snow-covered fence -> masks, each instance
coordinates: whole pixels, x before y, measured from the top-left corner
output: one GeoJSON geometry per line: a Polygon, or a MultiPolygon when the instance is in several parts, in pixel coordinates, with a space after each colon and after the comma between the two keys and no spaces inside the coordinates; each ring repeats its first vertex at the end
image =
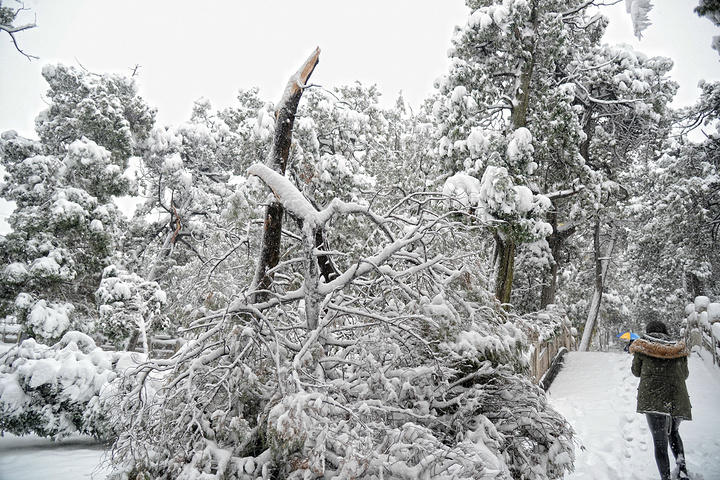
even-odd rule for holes
{"type": "MultiPolygon", "coordinates": [[[[149,353],[152,358],[168,358],[178,351],[183,342],[182,340],[168,335],[159,335],[149,338],[149,353]]],[[[8,344],[18,343],[20,337],[21,325],[6,323],[0,320],[0,342],[8,344]]],[[[112,351],[116,349],[110,345],[103,345],[102,348],[107,351],[112,351]]],[[[142,346],[138,346],[136,350],[142,354],[142,346]]]]}
{"type": "Polygon", "coordinates": [[[554,305],[550,305],[546,310],[523,316],[523,321],[529,328],[528,336],[532,346],[528,353],[528,360],[533,380],[539,384],[543,389],[547,389],[559,370],[560,361],[565,352],[577,349],[577,331],[571,327],[571,323],[563,311],[554,305]]]}
{"type": "Polygon", "coordinates": [[[150,338],[150,355],[154,358],[166,358],[170,357],[178,351],[183,342],[182,340],[168,335],[157,335],[150,338]]]}
{"type": "MultiPolygon", "coordinates": [[[[169,335],[157,335],[148,338],[148,356],[157,359],[169,358],[177,352],[183,344],[183,340],[169,335]]],[[[106,344],[101,346],[104,351],[114,351],[117,349],[112,345],[106,344]]],[[[142,344],[138,344],[133,351],[139,353],[144,353],[142,344]]]]}
{"type": "Polygon", "coordinates": [[[691,349],[696,346],[701,348],[708,352],[711,356],[714,364],[720,365],[720,303],[711,302],[709,298],[704,296],[695,297],[694,303],[688,304],[685,310],[686,317],[684,328],[684,333],[687,345],[691,349]]]}
{"type": "Polygon", "coordinates": [[[20,335],[21,325],[15,324],[5,323],[3,320],[0,324],[0,340],[3,343],[17,343],[20,335]]]}

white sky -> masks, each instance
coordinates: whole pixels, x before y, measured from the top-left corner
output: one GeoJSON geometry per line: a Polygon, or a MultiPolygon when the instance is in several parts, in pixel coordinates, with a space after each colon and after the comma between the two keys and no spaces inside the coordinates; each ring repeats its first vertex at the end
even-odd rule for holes
{"type": "MultiPolygon", "coordinates": [[[[447,70],[446,53],[454,25],[465,23],[469,11],[462,0],[235,0],[209,0],[204,2],[181,0],[24,0],[29,10],[15,24],[33,21],[36,14],[38,27],[17,35],[22,49],[41,58],[31,62],[16,52],[5,34],[0,35],[0,132],[11,128],[26,136],[33,136],[33,120],[45,106],[42,99],[47,87],[40,74],[43,64],[59,62],[77,66],[78,62],[91,71],[128,73],[138,63],[140,93],[150,105],[157,107],[159,123],[178,123],[188,119],[194,99],[209,97],[215,110],[234,105],[238,89],[258,86],[263,99],[278,101],[286,82],[317,45],[321,48],[320,63],[311,80],[328,88],[359,80],[368,85],[377,84],[387,105],[393,103],[401,89],[411,106],[416,107],[432,90],[433,81],[447,70]]],[[[613,43],[625,42],[648,54],[669,56],[677,63],[672,75],[682,86],[675,104],[690,105],[697,97],[697,80],[720,80],[720,56],[710,48],[711,37],[720,32],[709,20],[697,17],[693,10],[696,0],[653,0],[655,7],[651,12],[652,23],[639,43],[632,34],[631,22],[622,2],[605,13],[612,16],[607,41],[613,43]]],[[[4,0],[4,6],[16,6],[14,0],[4,0]]]]}
{"type": "Polygon", "coordinates": [[[44,107],[41,98],[47,87],[40,74],[43,64],[58,61],[100,73],[110,71],[131,74],[130,68],[139,63],[140,94],[149,104],[158,108],[159,123],[178,123],[189,119],[193,101],[201,97],[209,98],[215,110],[234,105],[239,88],[259,87],[261,96],[267,100],[278,101],[288,79],[317,46],[321,47],[320,63],[311,77],[312,82],[327,87],[346,85],[358,80],[368,85],[376,83],[389,104],[402,89],[410,103],[416,105],[432,90],[433,80],[445,71],[447,64],[446,53],[454,25],[467,19],[467,9],[462,0],[303,0],[205,1],[165,0],[141,1],[25,0],[37,17],[38,28],[18,36],[22,46],[28,53],[42,57],[33,63],[13,51],[10,42],[0,36],[0,132],[12,128],[23,134],[32,134],[33,120],[44,107]]]}
{"type": "MultiPolygon", "coordinates": [[[[12,129],[27,137],[34,137],[34,119],[46,106],[43,100],[47,87],[40,73],[44,64],[57,62],[86,68],[96,73],[113,72],[130,74],[133,65],[140,65],[138,81],[141,96],[158,110],[157,120],[160,124],[177,123],[188,120],[194,100],[202,97],[209,98],[215,111],[235,105],[237,90],[259,86],[261,98],[277,102],[288,79],[318,45],[321,49],[320,62],[310,81],[330,89],[359,80],[367,85],[377,84],[386,106],[392,105],[401,89],[410,106],[417,107],[433,89],[433,81],[448,69],[447,52],[455,24],[465,24],[469,11],[462,0],[208,0],[24,0],[30,11],[20,15],[15,25],[36,21],[38,27],[17,35],[21,48],[41,59],[30,61],[15,51],[8,36],[0,31],[0,132],[12,129]]],[[[606,42],[630,44],[649,55],[665,55],[676,61],[671,76],[682,85],[674,105],[690,105],[698,98],[697,80],[720,80],[720,56],[710,46],[712,36],[720,33],[708,19],[700,18],[692,11],[698,0],[653,0],[655,7],[651,12],[652,23],[639,43],[632,34],[632,25],[622,2],[604,12],[612,18],[606,42]]],[[[0,200],[0,233],[6,231],[2,222],[7,214],[0,200]]],[[[15,0],[3,0],[3,6],[16,7],[15,0]]]]}

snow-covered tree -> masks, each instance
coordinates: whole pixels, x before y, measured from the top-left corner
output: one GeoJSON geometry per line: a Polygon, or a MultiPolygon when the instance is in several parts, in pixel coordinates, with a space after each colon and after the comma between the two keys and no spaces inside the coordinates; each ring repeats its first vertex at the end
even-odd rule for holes
{"type": "Polygon", "coordinates": [[[50,88],[47,93],[50,106],[36,118],[36,130],[42,143],[46,146],[48,154],[63,155],[69,144],[84,137],[111,152],[113,162],[124,170],[130,157],[139,153],[138,148],[147,136],[154,123],[155,110],[149,107],[138,94],[137,85],[132,78],[118,74],[96,74],[61,64],[44,66],[42,73],[50,88]]]}
{"type": "Polygon", "coordinates": [[[636,269],[631,271],[635,280],[634,305],[638,317],[643,318],[654,309],[657,314],[677,319],[677,312],[696,297],[717,295],[720,261],[717,248],[720,213],[718,206],[718,167],[719,157],[717,128],[719,84],[703,83],[700,101],[696,105],[683,111],[682,127],[688,129],[703,125],[710,128],[706,139],[699,143],[690,142],[683,136],[638,165],[637,180],[640,194],[632,201],[640,228],[634,230],[629,257],[633,258],[636,269]]]}
{"type": "MultiPolygon", "coordinates": [[[[453,40],[450,71],[439,83],[439,92],[433,111],[439,122],[439,136],[436,151],[439,161],[444,162],[446,175],[462,172],[481,178],[488,166],[506,169],[508,185],[526,187],[535,194],[552,194],[572,188],[580,166],[579,144],[584,137],[573,103],[576,93],[571,65],[599,40],[606,22],[601,16],[588,17],[587,12],[590,2],[522,1],[467,1],[472,12],[465,26],[457,30],[453,40]]],[[[493,229],[496,253],[496,295],[503,302],[510,301],[516,250],[521,243],[543,241],[542,237],[530,237],[506,218],[499,218],[493,229]]],[[[548,247],[540,245],[533,251],[546,252],[548,247]]],[[[524,217],[521,212],[516,212],[516,218],[524,217]]]]}
{"type": "MultiPolygon", "coordinates": [[[[25,333],[44,341],[57,340],[71,325],[67,316],[75,309],[80,317],[87,318],[93,310],[93,296],[104,267],[113,255],[113,237],[117,232],[120,215],[110,196],[103,193],[103,187],[97,186],[98,197],[83,188],[82,182],[96,182],[120,193],[127,183],[118,167],[111,162],[107,150],[84,138],[69,145],[64,159],[49,155],[14,156],[12,152],[19,152],[18,146],[34,143],[18,136],[13,132],[6,132],[0,148],[7,181],[2,191],[4,197],[15,202],[17,207],[8,220],[13,230],[3,239],[2,270],[4,315],[15,315],[17,321],[25,324],[25,333]]],[[[42,150],[42,145],[35,144],[32,149],[42,150]]]]}
{"type": "Polygon", "coordinates": [[[149,342],[150,333],[161,332],[169,327],[165,308],[167,301],[167,295],[156,282],[150,282],[137,275],[120,269],[115,265],[110,265],[104,269],[103,276],[96,294],[100,316],[98,323],[93,330],[102,335],[118,349],[127,350],[133,350],[136,344],[140,340],[144,354],[150,353],[149,342]]]}
{"type": "Polygon", "coordinates": [[[267,154],[268,132],[272,132],[274,123],[267,110],[268,106],[252,91],[239,93],[239,105],[214,114],[210,104],[202,98],[197,101],[190,120],[175,126],[156,127],[151,131],[145,144],[144,155],[136,172],[139,196],[145,200],[139,204],[130,225],[131,241],[126,243],[125,264],[128,271],[135,272],[148,282],[156,282],[159,288],[168,293],[165,312],[174,328],[185,326],[209,307],[227,302],[234,282],[243,282],[252,272],[256,257],[249,254],[251,243],[258,240],[251,234],[261,226],[251,222],[260,210],[264,195],[255,195],[256,185],[236,175],[267,154]]]}
{"type": "Polygon", "coordinates": [[[527,335],[534,328],[500,309],[488,291],[486,273],[475,249],[478,228],[452,219],[458,214],[436,213],[425,198],[411,195],[381,216],[363,204],[335,200],[319,212],[286,177],[259,163],[249,170],[266,182],[295,223],[293,248],[275,270],[275,278],[285,280],[272,297],[254,304],[252,291],[240,290],[234,301],[189,325],[197,334],[170,360],[148,363],[127,378],[147,378],[126,396],[116,398],[124,415],[113,454],[119,468],[114,475],[221,478],[318,478],[334,476],[376,478],[561,478],[573,463],[572,432],[560,416],[549,406],[541,390],[525,377],[527,335]],[[371,251],[335,251],[339,276],[327,282],[318,271],[315,231],[329,224],[340,225],[353,216],[359,218],[357,230],[375,238],[371,251]]]}
{"type": "Polygon", "coordinates": [[[585,137],[580,150],[586,170],[587,185],[594,187],[585,189],[581,198],[583,202],[581,211],[575,204],[576,212],[581,212],[592,226],[591,233],[581,232],[576,241],[586,241],[594,253],[591,267],[592,277],[587,283],[593,290],[586,317],[586,324],[580,348],[587,349],[598,316],[605,287],[608,283],[608,269],[614,250],[624,236],[625,220],[633,215],[622,209],[634,187],[635,165],[639,159],[654,155],[654,150],[660,146],[667,135],[673,116],[668,106],[677,88],[677,84],[669,79],[668,73],[672,67],[672,61],[662,57],[648,57],[625,46],[614,47],[603,45],[593,49],[582,61],[576,64],[579,79],[576,83],[579,90],[576,99],[585,137]]]}
{"type": "Polygon", "coordinates": [[[113,198],[127,194],[131,183],[123,174],[129,158],[146,135],[154,114],[138,96],[134,82],[115,75],[97,76],[71,68],[47,65],[42,73],[50,85],[50,107],[35,119],[40,141],[22,138],[13,131],[4,132],[0,138],[0,160],[6,172],[0,193],[6,199],[15,202],[16,206],[8,221],[13,231],[2,239],[0,315],[24,324],[24,333],[42,342],[57,341],[68,328],[87,330],[96,311],[94,294],[98,288],[103,268],[113,262],[119,241],[124,236],[123,219],[113,198]]]}
{"type": "Polygon", "coordinates": [[[317,205],[323,206],[335,198],[356,202],[362,196],[361,192],[375,188],[375,180],[364,166],[375,164],[385,143],[387,122],[378,104],[379,94],[376,87],[365,88],[359,83],[351,87],[341,87],[332,93],[324,90],[312,89],[305,93],[303,105],[299,107],[295,136],[294,150],[290,152],[288,167],[290,173],[303,188],[304,193],[317,205]]]}

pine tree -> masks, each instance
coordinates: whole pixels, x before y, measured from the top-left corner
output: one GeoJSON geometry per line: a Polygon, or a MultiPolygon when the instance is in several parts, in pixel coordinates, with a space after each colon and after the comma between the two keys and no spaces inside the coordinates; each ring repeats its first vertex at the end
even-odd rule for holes
{"type": "Polygon", "coordinates": [[[155,113],[137,96],[135,84],[122,76],[98,76],[62,66],[48,66],[42,71],[50,86],[48,94],[52,104],[36,120],[39,142],[22,138],[13,131],[3,133],[0,142],[0,160],[6,171],[6,179],[1,194],[18,205],[8,220],[13,231],[2,240],[2,293],[0,301],[0,314],[24,325],[24,335],[46,342],[57,340],[70,328],[89,331],[96,312],[93,295],[99,284],[103,269],[114,260],[118,243],[123,235],[123,218],[112,198],[129,193],[130,182],[123,174],[129,158],[146,135],[155,113]]]}

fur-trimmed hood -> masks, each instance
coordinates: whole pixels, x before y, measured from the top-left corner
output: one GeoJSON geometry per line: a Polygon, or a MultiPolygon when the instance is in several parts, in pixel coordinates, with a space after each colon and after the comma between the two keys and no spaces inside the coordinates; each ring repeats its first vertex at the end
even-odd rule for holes
{"type": "Polygon", "coordinates": [[[671,359],[685,357],[690,354],[683,341],[675,342],[669,342],[662,339],[658,339],[651,337],[644,337],[634,341],[629,349],[630,353],[641,353],[652,357],[664,359],[671,359]]]}

